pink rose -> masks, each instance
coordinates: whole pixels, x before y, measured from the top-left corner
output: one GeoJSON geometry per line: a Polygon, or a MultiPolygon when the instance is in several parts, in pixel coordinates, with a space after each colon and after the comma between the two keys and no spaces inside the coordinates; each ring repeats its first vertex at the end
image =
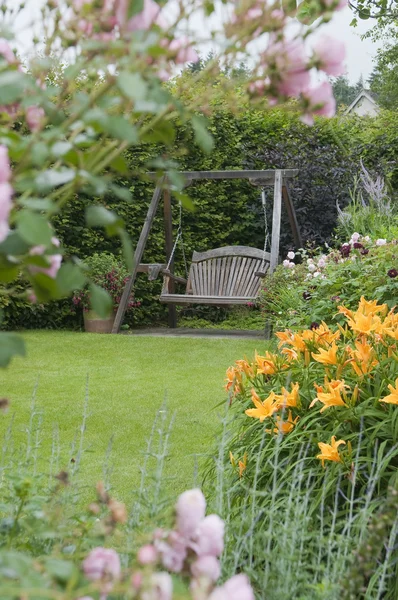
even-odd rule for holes
{"type": "Polygon", "coordinates": [[[215,589],[209,596],[208,600],[254,600],[254,594],[249,581],[245,574],[240,574],[232,577],[221,587],[215,589]]]}
{"type": "Polygon", "coordinates": [[[177,573],[182,570],[187,554],[186,540],[177,532],[172,531],[170,534],[167,542],[157,542],[156,547],[160,553],[163,566],[170,571],[177,573]]]}
{"type": "MultiPolygon", "coordinates": [[[[50,267],[39,267],[33,265],[29,267],[32,273],[41,272],[45,274],[54,279],[55,279],[62,262],[62,254],[52,254],[50,255],[45,255],[45,257],[50,263],[50,267]]],[[[46,249],[46,247],[42,245],[38,245],[31,248],[29,254],[32,255],[43,255],[46,249]]],[[[59,248],[60,242],[54,235],[51,239],[53,245],[59,248]]]]}
{"type": "Polygon", "coordinates": [[[12,196],[13,190],[9,183],[0,183],[0,243],[7,237],[9,231],[9,227],[8,220],[12,205],[12,196]]]}
{"type": "Polygon", "coordinates": [[[285,40],[276,42],[271,38],[269,47],[264,54],[264,67],[270,70],[269,74],[280,95],[287,96],[296,96],[308,86],[310,82],[310,78],[303,40],[285,40]]]}
{"type": "Polygon", "coordinates": [[[45,115],[43,108],[37,106],[31,105],[26,110],[26,120],[29,127],[32,132],[37,131],[40,127],[45,115]]]}
{"type": "MultiPolygon", "coordinates": [[[[132,17],[127,23],[126,27],[127,31],[147,30],[155,23],[162,28],[166,28],[167,24],[162,16],[159,14],[161,9],[160,5],[153,0],[144,0],[144,8],[140,13],[132,17]]],[[[121,14],[123,7],[119,12],[121,14]]],[[[124,22],[119,24],[123,26],[124,22]]]]}
{"type": "Polygon", "coordinates": [[[316,87],[307,90],[302,94],[306,107],[306,113],[300,118],[303,122],[309,125],[313,125],[313,115],[322,115],[328,117],[334,116],[336,108],[336,103],[333,94],[333,90],[331,84],[328,82],[323,82],[316,87]]]}
{"type": "Polygon", "coordinates": [[[8,149],[5,145],[0,145],[0,183],[5,183],[9,181],[11,177],[11,171],[9,159],[8,154],[8,149]]]}
{"type": "Polygon", "coordinates": [[[327,35],[325,35],[318,39],[314,45],[314,61],[318,69],[322,70],[329,75],[337,76],[343,74],[345,71],[345,67],[343,62],[345,58],[345,45],[341,42],[327,35]]]}
{"type": "Polygon", "coordinates": [[[162,572],[158,573],[154,573],[151,577],[151,581],[152,589],[149,593],[147,592],[142,593],[141,596],[142,600],[172,600],[173,586],[171,576],[167,573],[162,572]]]}
{"type": "Polygon", "coordinates": [[[155,563],[157,559],[157,551],[154,545],[148,544],[141,547],[138,552],[137,557],[138,562],[142,565],[151,564],[155,563]]]}
{"type": "Polygon", "coordinates": [[[174,60],[176,64],[183,64],[189,62],[197,62],[199,59],[198,55],[194,49],[190,45],[190,40],[185,36],[179,39],[175,39],[170,42],[169,49],[175,56],[174,60]]]}
{"type": "Polygon", "coordinates": [[[189,490],[180,495],[176,504],[177,526],[178,531],[186,538],[189,538],[196,530],[200,522],[204,519],[206,506],[206,501],[202,492],[198,489],[192,489],[194,490],[189,490]]]}
{"type": "Polygon", "coordinates": [[[17,62],[14,53],[11,48],[9,44],[4,38],[0,38],[0,55],[3,56],[7,63],[12,64],[17,62]]]}
{"type": "Polygon", "coordinates": [[[213,556],[200,556],[196,561],[192,563],[191,567],[191,571],[192,575],[196,578],[205,577],[209,579],[210,581],[215,582],[219,579],[221,571],[219,561],[213,556]]]}
{"type": "Polygon", "coordinates": [[[202,520],[195,532],[193,540],[194,542],[193,548],[198,555],[199,556],[207,555],[214,556],[218,556],[222,553],[224,546],[224,523],[220,517],[216,515],[209,515],[202,520]]]}
{"type": "Polygon", "coordinates": [[[83,570],[86,577],[92,581],[101,581],[105,584],[103,587],[104,591],[110,591],[113,586],[113,581],[120,577],[121,569],[120,560],[118,554],[112,549],[97,547],[92,550],[83,562],[83,570]]]}

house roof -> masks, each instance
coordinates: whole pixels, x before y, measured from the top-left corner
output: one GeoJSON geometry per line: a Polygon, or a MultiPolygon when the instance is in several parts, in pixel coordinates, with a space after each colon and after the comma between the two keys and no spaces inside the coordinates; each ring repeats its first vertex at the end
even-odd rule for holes
{"type": "Polygon", "coordinates": [[[369,100],[373,105],[378,106],[376,101],[375,99],[369,90],[362,89],[362,90],[347,109],[346,110],[344,114],[348,114],[352,111],[362,98],[365,98],[369,100]]]}

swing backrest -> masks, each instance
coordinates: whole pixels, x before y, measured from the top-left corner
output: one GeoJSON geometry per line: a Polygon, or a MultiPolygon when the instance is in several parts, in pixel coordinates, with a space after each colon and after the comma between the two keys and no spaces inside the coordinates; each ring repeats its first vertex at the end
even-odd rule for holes
{"type": "Polygon", "coordinates": [[[261,277],[265,275],[269,266],[270,254],[255,248],[240,246],[228,246],[204,252],[194,252],[189,274],[186,293],[198,296],[239,297],[255,298],[259,291],[261,283],[261,277]]]}

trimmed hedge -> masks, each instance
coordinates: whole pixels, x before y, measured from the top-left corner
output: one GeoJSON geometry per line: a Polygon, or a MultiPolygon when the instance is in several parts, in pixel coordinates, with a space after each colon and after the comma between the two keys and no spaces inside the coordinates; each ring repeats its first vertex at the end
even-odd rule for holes
{"type": "MultiPolygon", "coordinates": [[[[208,125],[216,142],[212,154],[205,155],[195,144],[193,130],[187,125],[178,125],[175,145],[169,155],[178,161],[182,170],[209,170],[287,168],[300,168],[299,176],[291,183],[291,192],[304,242],[316,245],[329,241],[336,223],[336,200],[343,207],[349,200],[349,188],[359,170],[359,161],[362,157],[365,164],[376,170],[384,169],[394,187],[398,182],[398,173],[395,160],[398,137],[398,116],[385,113],[377,119],[336,118],[331,120],[320,119],[310,128],[302,124],[294,113],[276,109],[272,111],[244,110],[238,116],[224,110],[214,113],[208,125]],[[184,154],[184,148],[190,148],[190,154],[184,154]]],[[[252,245],[262,248],[264,243],[264,223],[259,189],[244,180],[197,181],[187,189],[195,207],[194,211],[183,210],[183,224],[185,248],[188,261],[193,252],[230,244],[252,245]]],[[[83,257],[102,251],[120,253],[119,240],[115,238],[107,239],[101,229],[87,229],[84,218],[85,207],[94,200],[80,195],[74,199],[53,222],[67,254],[83,257]]],[[[81,327],[81,316],[75,312],[69,299],[42,308],[30,306],[19,300],[4,306],[5,319],[3,325],[10,328],[27,327],[81,327]]],[[[125,221],[127,230],[135,243],[138,238],[153,190],[153,184],[134,178],[122,177],[118,183],[129,188],[133,196],[132,204],[113,196],[98,200],[117,212],[125,221]]],[[[158,300],[162,281],[148,282],[146,275],[138,275],[135,297],[141,301],[141,307],[132,313],[127,320],[132,326],[164,321],[167,310],[158,300]]],[[[162,210],[158,211],[143,259],[144,263],[165,261],[165,248],[162,210]]],[[[158,155],[159,147],[146,146],[129,150],[125,155],[132,171],[146,171],[151,158],[158,155]]],[[[288,221],[283,215],[281,236],[281,254],[294,247],[288,221]]],[[[269,189],[267,209],[270,234],[272,218],[272,188],[269,189]]],[[[180,247],[176,254],[176,271],[184,273],[180,247]]],[[[174,202],[174,226],[177,227],[178,207],[174,202]]]]}

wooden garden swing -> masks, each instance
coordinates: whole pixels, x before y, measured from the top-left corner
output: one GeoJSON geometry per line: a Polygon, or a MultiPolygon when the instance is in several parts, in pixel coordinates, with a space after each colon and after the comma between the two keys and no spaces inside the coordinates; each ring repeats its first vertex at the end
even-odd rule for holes
{"type": "Polygon", "coordinates": [[[183,245],[183,256],[186,267],[187,278],[177,277],[173,272],[174,255],[179,240],[182,244],[182,228],[181,205],[178,231],[173,245],[172,232],[171,196],[163,177],[158,183],[154,192],[142,230],[135,250],[133,271],[126,284],[116,316],[112,333],[119,333],[130,294],[138,272],[147,272],[149,279],[154,279],[161,273],[163,277],[163,284],[160,301],[169,304],[169,327],[176,327],[176,304],[189,304],[193,303],[219,305],[245,304],[256,299],[261,286],[261,280],[268,272],[272,272],[278,264],[282,197],[286,208],[296,246],[303,246],[292,201],[288,191],[287,179],[297,174],[298,170],[288,169],[284,170],[228,171],[213,171],[185,172],[179,173],[185,178],[186,186],[197,179],[249,179],[252,184],[262,188],[262,201],[266,230],[265,195],[265,186],[274,186],[271,247],[271,253],[266,252],[267,236],[265,231],[264,249],[240,246],[231,246],[200,252],[194,252],[189,271],[187,267],[183,245]],[[141,261],[146,244],[163,192],[166,251],[167,264],[142,264],[141,261]],[[175,284],[185,285],[185,294],[175,294],[175,284]]]}

